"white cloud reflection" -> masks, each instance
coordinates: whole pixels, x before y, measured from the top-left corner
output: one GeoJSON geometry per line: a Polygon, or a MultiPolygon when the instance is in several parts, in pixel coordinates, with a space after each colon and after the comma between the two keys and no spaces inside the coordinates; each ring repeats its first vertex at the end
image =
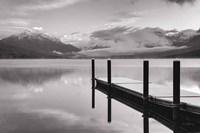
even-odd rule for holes
{"type": "Polygon", "coordinates": [[[13,95],[12,94],[12,99],[17,100],[23,100],[27,99],[31,97],[31,94],[29,93],[24,93],[26,92],[22,93],[20,92],[21,93],[17,93],[13,95]]]}
{"type": "Polygon", "coordinates": [[[21,112],[26,113],[34,114],[39,116],[41,120],[41,121],[47,119],[51,119],[53,118],[55,122],[56,120],[56,124],[55,126],[54,124],[54,129],[56,125],[58,131],[59,131],[60,128],[62,128],[62,130],[66,132],[68,131],[74,133],[74,132],[81,133],[87,133],[91,132],[100,133],[130,133],[130,131],[128,131],[128,124],[125,123],[120,121],[114,121],[110,124],[108,124],[105,120],[87,117],[82,117],[64,110],[54,109],[30,109],[32,110],[26,109],[28,110],[20,110],[21,112]]]}
{"type": "Polygon", "coordinates": [[[67,85],[81,85],[87,82],[89,82],[88,79],[84,79],[83,77],[67,77],[63,76],[62,78],[61,76],[61,82],[65,83],[67,85]]]}

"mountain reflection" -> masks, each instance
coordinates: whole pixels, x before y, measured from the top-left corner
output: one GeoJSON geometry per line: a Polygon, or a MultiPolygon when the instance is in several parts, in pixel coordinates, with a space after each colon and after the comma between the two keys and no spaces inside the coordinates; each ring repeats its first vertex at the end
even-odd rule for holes
{"type": "Polygon", "coordinates": [[[55,68],[1,68],[0,71],[0,79],[2,79],[2,80],[16,84],[20,84],[26,86],[31,84],[32,85],[40,85],[50,81],[56,80],[61,78],[63,76],[61,75],[69,74],[73,72],[73,69],[55,68]]]}

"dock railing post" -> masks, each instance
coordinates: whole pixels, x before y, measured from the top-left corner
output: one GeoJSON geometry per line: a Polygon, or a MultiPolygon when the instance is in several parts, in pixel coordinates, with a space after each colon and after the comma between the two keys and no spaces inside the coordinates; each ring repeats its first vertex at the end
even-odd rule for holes
{"type": "Polygon", "coordinates": [[[107,78],[109,86],[108,91],[108,121],[110,124],[111,120],[111,90],[112,92],[111,87],[111,61],[112,60],[108,59],[107,64],[107,75],[108,77],[107,78]]]}
{"type": "Polygon", "coordinates": [[[143,128],[144,133],[149,133],[149,117],[148,113],[149,115],[148,108],[148,103],[149,87],[149,61],[145,60],[143,64],[143,101],[144,99],[143,104],[144,108],[143,115],[143,122],[144,130],[143,128]]]}
{"type": "Polygon", "coordinates": [[[174,133],[180,133],[180,117],[179,113],[180,107],[180,61],[174,61],[173,64],[173,113],[174,129],[174,133]]]}
{"type": "Polygon", "coordinates": [[[92,107],[94,110],[95,106],[95,60],[93,59],[91,60],[92,72],[92,107]]]}

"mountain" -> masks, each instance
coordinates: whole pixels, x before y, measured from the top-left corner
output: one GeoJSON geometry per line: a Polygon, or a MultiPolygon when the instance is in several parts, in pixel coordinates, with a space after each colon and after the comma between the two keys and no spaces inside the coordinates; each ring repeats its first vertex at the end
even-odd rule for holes
{"type": "Polygon", "coordinates": [[[32,51],[26,50],[20,48],[7,45],[0,41],[0,58],[10,58],[8,59],[13,58],[41,58],[45,57],[56,58],[57,56],[50,55],[48,54],[44,54],[32,51]]]}
{"type": "Polygon", "coordinates": [[[53,36],[50,36],[47,34],[35,31],[26,30],[25,32],[19,34],[13,35],[0,41],[0,58],[89,58],[93,57],[100,58],[109,58],[107,57],[116,58],[179,58],[200,58],[200,31],[191,30],[187,30],[179,31],[175,29],[173,30],[164,30],[160,28],[134,28],[120,27],[111,28],[97,31],[90,33],[82,34],[78,32],[71,34],[65,36],[64,41],[71,44],[65,44],[59,39],[53,36]]]}
{"type": "MultiPolygon", "coordinates": [[[[186,34],[189,35],[184,37],[186,38],[182,38],[181,43],[180,41],[177,46],[177,42],[174,43],[173,45],[174,45],[172,49],[156,51],[146,52],[145,54],[145,52],[137,54],[135,55],[137,56],[132,55],[130,56],[129,54],[128,58],[161,58],[200,58],[200,33],[199,35],[198,31],[194,31],[196,32],[192,32],[192,36],[191,34],[186,34]]],[[[189,31],[184,31],[184,32],[188,32],[189,31]]],[[[182,30],[181,35],[183,32],[183,31],[182,30]]]]}
{"type": "Polygon", "coordinates": [[[42,53],[35,51],[30,50],[26,50],[21,48],[10,46],[5,44],[0,41],[0,60],[1,58],[5,59],[9,59],[18,58],[22,59],[29,58],[60,58],[60,56],[58,55],[46,53],[42,53]]]}
{"type": "Polygon", "coordinates": [[[91,40],[80,47],[78,48],[82,48],[82,51],[78,52],[81,56],[82,55],[90,57],[92,56],[97,57],[109,57],[118,56],[116,57],[123,56],[121,57],[128,56],[132,56],[137,57],[138,54],[143,53],[147,53],[157,51],[163,51],[163,49],[168,50],[172,48],[173,44],[172,40],[168,38],[168,36],[164,35],[168,32],[158,28],[135,28],[119,27],[115,27],[117,28],[112,28],[104,30],[96,31],[91,34],[91,40]]]}
{"type": "MultiPolygon", "coordinates": [[[[27,30],[22,33],[10,36],[10,37],[2,39],[1,42],[1,49],[6,48],[7,50],[14,51],[16,50],[19,51],[23,53],[33,53],[33,56],[45,58],[60,57],[65,57],[65,55],[69,55],[69,53],[75,52],[79,51],[79,49],[69,44],[65,44],[61,42],[58,38],[50,36],[46,34],[35,31],[34,31],[27,30]]],[[[26,54],[29,58],[30,54],[28,55],[26,54]]]]}
{"type": "Polygon", "coordinates": [[[185,45],[186,42],[191,41],[189,40],[196,36],[200,35],[200,33],[197,31],[190,29],[187,30],[184,30],[179,32],[177,31],[173,32],[169,32],[172,34],[167,33],[169,34],[166,34],[172,41],[175,46],[180,46],[185,45]]]}
{"type": "Polygon", "coordinates": [[[74,45],[84,50],[100,49],[109,48],[116,48],[120,49],[124,51],[129,51],[138,48],[147,48],[163,46],[170,46],[172,45],[172,41],[168,39],[165,35],[165,31],[159,28],[147,28],[141,29],[137,28],[133,29],[124,27],[117,27],[115,28],[97,31],[92,33],[90,37],[91,37],[91,40],[87,43],[85,43],[81,45],[74,45]]]}
{"type": "Polygon", "coordinates": [[[185,48],[183,50],[177,53],[176,51],[175,54],[170,57],[179,57],[186,58],[184,57],[191,58],[195,58],[200,57],[200,34],[198,35],[196,35],[194,36],[186,42],[185,42],[181,44],[185,46],[185,48]]]}
{"type": "Polygon", "coordinates": [[[124,58],[154,58],[179,57],[189,57],[189,54],[193,54],[191,53],[187,54],[187,52],[191,52],[198,49],[200,40],[198,40],[200,33],[194,30],[185,30],[181,31],[173,30],[168,31],[158,28],[135,28],[119,27],[115,27],[117,28],[112,28],[93,32],[90,36],[91,40],[86,43],[82,43],[74,45],[82,49],[78,54],[88,57],[96,57],[105,58],[109,57],[124,58]],[[186,56],[182,55],[186,54],[186,56]]]}

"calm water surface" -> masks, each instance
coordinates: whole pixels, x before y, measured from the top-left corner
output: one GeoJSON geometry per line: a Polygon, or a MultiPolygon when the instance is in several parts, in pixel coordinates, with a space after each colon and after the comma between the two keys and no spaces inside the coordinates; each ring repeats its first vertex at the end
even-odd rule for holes
{"type": "MultiPolygon", "coordinates": [[[[90,60],[0,60],[0,132],[3,133],[134,133],[142,133],[142,115],[134,110],[118,102],[113,100],[112,110],[113,120],[111,124],[108,124],[106,119],[107,115],[107,100],[105,95],[97,91],[96,92],[96,106],[95,110],[91,109],[91,83],[90,79],[91,75],[90,60]]],[[[181,87],[187,90],[187,89],[199,93],[200,69],[200,60],[182,60],[181,79],[181,87]]],[[[150,81],[159,84],[171,86],[172,84],[172,64],[173,60],[150,60],[150,81]]],[[[138,80],[142,80],[142,60],[112,60],[112,66],[113,68],[112,75],[132,78],[138,80]]],[[[154,120],[150,118],[150,133],[168,133],[173,131],[171,131],[154,120]]],[[[100,77],[106,76],[106,60],[96,60],[96,75],[100,77]]]]}

